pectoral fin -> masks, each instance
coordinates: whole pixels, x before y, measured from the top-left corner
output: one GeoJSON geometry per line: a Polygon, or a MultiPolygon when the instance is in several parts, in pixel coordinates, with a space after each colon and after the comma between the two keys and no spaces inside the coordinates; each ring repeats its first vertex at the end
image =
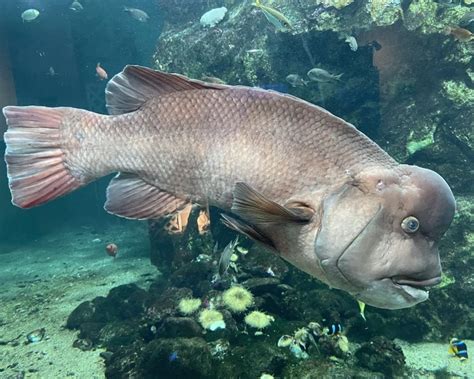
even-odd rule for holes
{"type": "Polygon", "coordinates": [[[276,250],[276,249],[272,240],[266,236],[254,226],[248,224],[243,221],[234,218],[227,215],[221,214],[222,219],[222,223],[229,228],[237,232],[241,233],[250,238],[256,241],[261,243],[267,247],[276,250]]]}
{"type": "Polygon", "coordinates": [[[264,224],[302,223],[309,222],[315,213],[313,209],[300,203],[291,203],[295,206],[288,207],[282,206],[270,200],[243,182],[239,182],[235,184],[234,195],[231,211],[250,223],[255,225],[264,224]]]}

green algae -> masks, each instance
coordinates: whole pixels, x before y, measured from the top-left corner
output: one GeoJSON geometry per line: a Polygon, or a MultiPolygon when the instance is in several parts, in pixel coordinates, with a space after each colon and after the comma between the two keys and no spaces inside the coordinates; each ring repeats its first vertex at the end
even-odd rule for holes
{"type": "Polygon", "coordinates": [[[442,89],[443,95],[453,102],[456,107],[470,106],[474,105],[474,90],[466,86],[464,82],[450,80],[442,82],[442,89]]]}

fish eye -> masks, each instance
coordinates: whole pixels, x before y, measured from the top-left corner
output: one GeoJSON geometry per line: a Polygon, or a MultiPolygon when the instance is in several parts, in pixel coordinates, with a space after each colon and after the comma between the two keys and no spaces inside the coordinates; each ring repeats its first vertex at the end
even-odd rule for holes
{"type": "Polygon", "coordinates": [[[416,217],[412,216],[408,216],[403,220],[401,224],[401,228],[407,233],[414,233],[418,230],[420,225],[419,221],[416,217]]]}

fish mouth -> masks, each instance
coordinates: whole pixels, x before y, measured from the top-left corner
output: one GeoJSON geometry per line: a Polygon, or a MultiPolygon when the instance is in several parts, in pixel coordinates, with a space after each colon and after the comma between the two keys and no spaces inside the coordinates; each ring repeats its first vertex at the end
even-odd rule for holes
{"type": "MultiPolygon", "coordinates": [[[[427,292],[429,288],[435,286],[441,282],[441,276],[439,275],[428,279],[420,280],[413,278],[401,276],[395,276],[391,278],[394,285],[401,288],[405,290],[409,287],[419,291],[423,291],[427,292]]],[[[410,293],[413,291],[405,291],[410,293]]]]}

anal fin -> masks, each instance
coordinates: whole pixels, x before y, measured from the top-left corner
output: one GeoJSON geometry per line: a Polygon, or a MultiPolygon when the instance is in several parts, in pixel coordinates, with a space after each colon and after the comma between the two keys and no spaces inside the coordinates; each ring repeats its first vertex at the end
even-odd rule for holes
{"type": "Polygon", "coordinates": [[[188,202],[160,189],[153,185],[148,183],[136,175],[123,173],[119,173],[110,183],[107,189],[107,199],[104,207],[107,212],[123,217],[133,219],[153,219],[160,218],[175,212],[183,208],[188,202]]]}

